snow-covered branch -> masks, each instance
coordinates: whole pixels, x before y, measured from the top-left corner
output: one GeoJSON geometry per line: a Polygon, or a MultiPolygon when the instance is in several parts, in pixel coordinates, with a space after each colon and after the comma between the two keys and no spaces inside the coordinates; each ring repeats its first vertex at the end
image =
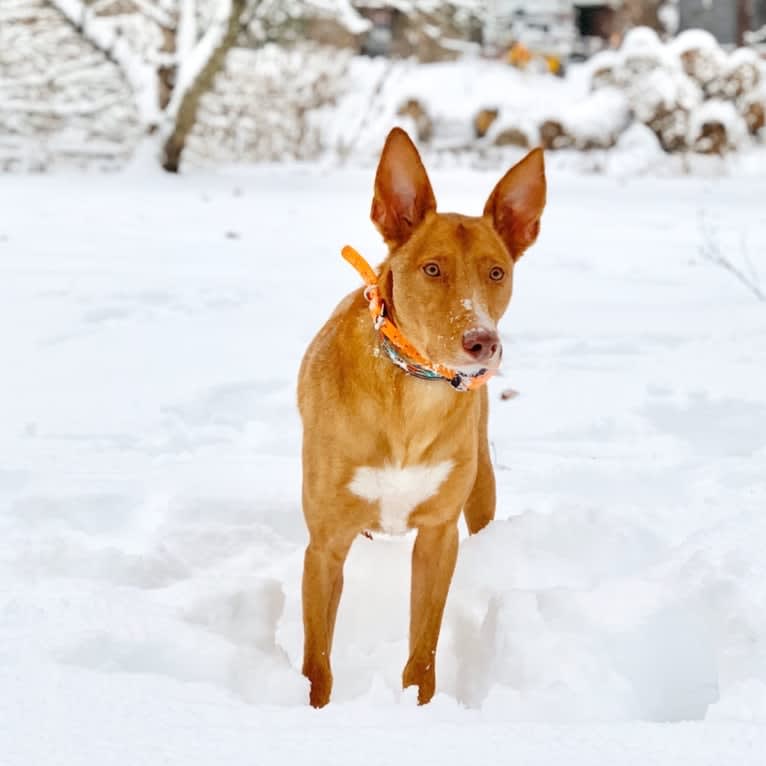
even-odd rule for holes
{"type": "Polygon", "coordinates": [[[176,44],[178,68],[175,84],[171,98],[166,110],[166,116],[174,122],[182,102],[188,91],[193,85],[217,48],[220,46],[226,34],[232,12],[232,0],[217,0],[214,15],[209,27],[201,38],[197,40],[196,11],[196,0],[181,0],[181,11],[176,44]]]}
{"type": "Polygon", "coordinates": [[[134,50],[112,19],[97,16],[92,9],[79,0],[48,0],[81,34],[84,38],[119,66],[135,95],[136,105],[141,122],[148,126],[156,125],[159,119],[158,94],[158,86],[156,72],[145,56],[134,50]]]}

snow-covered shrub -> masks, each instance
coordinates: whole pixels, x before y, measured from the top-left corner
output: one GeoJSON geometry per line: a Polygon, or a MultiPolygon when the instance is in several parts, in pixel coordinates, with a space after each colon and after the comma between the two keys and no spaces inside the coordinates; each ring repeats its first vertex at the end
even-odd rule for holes
{"type": "Polygon", "coordinates": [[[723,71],[721,86],[717,96],[730,99],[739,99],[747,96],[759,88],[764,79],[759,58],[755,51],[745,48],[741,48],[734,51],[727,60],[723,71]]]}
{"type": "Polygon", "coordinates": [[[574,146],[575,142],[574,138],[569,134],[563,124],[559,119],[550,118],[543,121],[539,128],[541,144],[547,150],[569,149],[574,146]]]}
{"type": "Polygon", "coordinates": [[[428,112],[421,101],[416,98],[409,98],[401,104],[397,111],[397,116],[409,118],[414,126],[415,133],[419,141],[424,142],[430,141],[433,135],[433,121],[428,112]]]}
{"type": "MultiPolygon", "coordinates": [[[[665,151],[672,152],[688,150],[721,153],[741,145],[744,125],[755,136],[764,128],[764,97],[760,90],[766,80],[766,70],[754,50],[740,49],[727,56],[712,35],[701,30],[688,30],[666,45],[662,43],[655,32],[646,28],[637,28],[628,33],[620,51],[605,52],[594,57],[589,66],[591,91],[621,89],[636,120],[653,130],[665,151]]],[[[572,131],[566,119],[562,126],[568,131],[572,131]]]]}
{"type": "Polygon", "coordinates": [[[741,143],[747,134],[747,126],[732,103],[715,99],[711,99],[703,103],[691,113],[689,132],[689,143],[695,151],[706,154],[717,154],[722,155],[737,148],[741,143]]]}
{"type": "Polygon", "coordinates": [[[541,141],[539,131],[535,122],[516,110],[507,109],[503,111],[498,110],[498,115],[486,132],[486,142],[499,147],[512,147],[527,148],[539,145],[541,141]]]}
{"type": "Polygon", "coordinates": [[[593,56],[589,61],[591,89],[596,90],[606,87],[612,87],[618,84],[618,76],[619,64],[621,60],[617,52],[613,51],[601,51],[593,56]]]}
{"type": "Polygon", "coordinates": [[[129,86],[114,63],[80,36],[62,16],[43,0],[16,0],[0,9],[0,171],[10,169],[44,170],[59,164],[115,166],[124,162],[132,151],[139,134],[135,102],[129,86]]]}
{"type": "Polygon", "coordinates": [[[630,109],[626,95],[616,88],[606,88],[597,91],[584,100],[574,105],[567,111],[563,121],[563,127],[566,135],[570,137],[575,147],[580,150],[605,149],[615,145],[620,135],[630,123],[630,109]]]}
{"type": "Polygon", "coordinates": [[[495,146],[514,146],[522,148],[528,148],[533,143],[538,143],[531,141],[528,133],[517,127],[506,127],[496,133],[493,142],[495,146]]]}
{"type": "Polygon", "coordinates": [[[686,149],[690,115],[691,111],[702,101],[702,91],[696,83],[681,71],[672,69],[657,69],[628,89],[628,97],[636,118],[654,131],[664,149],[670,152],[686,149]]]}
{"type": "Polygon", "coordinates": [[[617,60],[617,82],[623,84],[628,84],[637,78],[647,75],[662,66],[666,66],[669,60],[668,52],[655,31],[647,27],[638,27],[629,31],[626,35],[617,60]]]}
{"type": "Polygon", "coordinates": [[[726,68],[726,55],[712,34],[704,30],[696,29],[690,29],[680,34],[670,45],[670,50],[678,57],[685,72],[709,93],[720,93],[723,86],[722,82],[726,68]]]}
{"type": "Polygon", "coordinates": [[[766,91],[761,91],[749,95],[741,103],[740,112],[744,119],[749,131],[752,135],[756,136],[762,133],[766,127],[766,91]]]}
{"type": "Polygon", "coordinates": [[[224,69],[216,79],[211,90],[202,99],[197,122],[188,139],[187,147],[188,159],[195,164],[315,159],[325,147],[317,119],[322,108],[334,102],[341,90],[341,83],[349,58],[334,50],[331,56],[322,47],[305,45],[288,49],[272,44],[256,50],[237,48],[229,52],[224,69]]]}
{"type": "Polygon", "coordinates": [[[523,148],[529,148],[541,144],[541,137],[537,126],[526,121],[521,123],[517,120],[505,120],[501,119],[496,122],[488,134],[488,139],[494,145],[500,147],[509,146],[523,148]]]}
{"type": "Polygon", "coordinates": [[[492,125],[499,116],[499,110],[496,108],[482,108],[473,118],[474,133],[476,138],[483,138],[487,133],[492,125]]]}

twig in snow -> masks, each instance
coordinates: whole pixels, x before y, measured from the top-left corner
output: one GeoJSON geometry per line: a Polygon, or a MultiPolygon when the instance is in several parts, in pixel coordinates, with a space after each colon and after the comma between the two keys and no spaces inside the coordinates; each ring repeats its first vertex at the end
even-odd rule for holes
{"type": "Polygon", "coordinates": [[[731,274],[742,284],[760,301],[766,303],[766,292],[760,287],[760,280],[754,265],[749,255],[744,239],[740,242],[744,261],[748,269],[749,274],[744,271],[734,264],[727,256],[722,253],[716,232],[708,222],[702,210],[699,216],[700,231],[702,236],[699,252],[702,259],[720,267],[731,274]]]}

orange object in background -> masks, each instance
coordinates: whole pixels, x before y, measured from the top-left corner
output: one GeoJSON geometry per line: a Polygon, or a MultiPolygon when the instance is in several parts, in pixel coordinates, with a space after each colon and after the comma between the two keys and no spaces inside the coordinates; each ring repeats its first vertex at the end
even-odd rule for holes
{"type": "Polygon", "coordinates": [[[509,64],[518,68],[523,69],[529,64],[533,57],[531,52],[522,42],[516,42],[510,48],[507,55],[507,60],[509,64]]]}
{"type": "Polygon", "coordinates": [[[506,60],[508,64],[522,70],[529,68],[533,63],[538,71],[546,71],[557,76],[562,73],[562,62],[559,56],[555,55],[550,55],[533,52],[524,44],[517,41],[510,48],[506,54],[506,60]]]}

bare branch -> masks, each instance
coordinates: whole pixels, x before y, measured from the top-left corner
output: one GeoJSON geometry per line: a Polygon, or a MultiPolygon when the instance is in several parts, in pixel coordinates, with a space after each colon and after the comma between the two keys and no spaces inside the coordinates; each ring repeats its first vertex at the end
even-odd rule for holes
{"type": "Polygon", "coordinates": [[[159,26],[169,30],[175,29],[176,21],[172,16],[158,5],[148,0],[132,0],[136,7],[140,10],[143,15],[150,19],[159,26]]]}
{"type": "Polygon", "coordinates": [[[700,211],[699,218],[700,231],[702,238],[699,248],[699,254],[702,259],[720,267],[732,275],[742,284],[760,301],[766,303],[766,292],[761,288],[755,267],[750,258],[743,240],[741,243],[743,258],[751,274],[747,274],[722,253],[716,232],[706,219],[704,211],[700,211]]]}

